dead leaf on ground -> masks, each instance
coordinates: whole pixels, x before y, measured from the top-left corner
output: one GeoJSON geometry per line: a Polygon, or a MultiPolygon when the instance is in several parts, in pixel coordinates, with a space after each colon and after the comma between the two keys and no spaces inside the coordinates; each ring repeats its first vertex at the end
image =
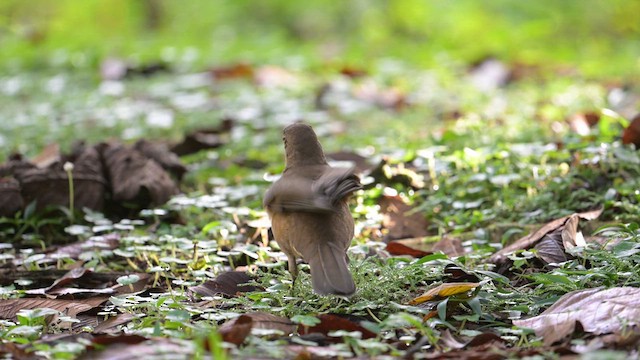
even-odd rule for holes
{"type": "Polygon", "coordinates": [[[576,323],[579,322],[585,332],[596,334],[620,333],[627,329],[640,326],[640,288],[626,287],[618,287],[607,289],[591,289],[574,291],[564,295],[540,315],[528,319],[512,321],[516,326],[534,329],[537,336],[543,337],[545,345],[549,345],[569,337],[576,328],[576,323]]]}
{"type": "Polygon", "coordinates": [[[360,78],[368,75],[368,72],[364,69],[346,65],[339,69],[339,73],[345,76],[353,79],[356,78],[360,78]]]}
{"type": "Polygon", "coordinates": [[[456,295],[466,294],[470,291],[478,288],[481,284],[476,282],[472,283],[466,282],[457,282],[455,283],[444,283],[436,287],[429,290],[422,295],[414,299],[409,302],[410,305],[417,305],[429,301],[442,299],[456,295]]]}
{"type": "Polygon", "coordinates": [[[134,148],[149,158],[154,160],[178,179],[181,180],[183,176],[187,171],[187,169],[176,154],[170,151],[167,145],[159,142],[152,142],[142,139],[135,143],[134,148]]]}
{"type": "MultiPolygon", "coordinates": [[[[129,322],[135,318],[135,315],[127,313],[122,313],[115,316],[109,318],[105,321],[101,321],[98,325],[94,327],[93,332],[95,334],[117,334],[121,332],[121,331],[117,329],[118,326],[123,325],[129,322]]],[[[99,317],[98,319],[103,319],[103,317],[99,317]]]]}
{"type": "Polygon", "coordinates": [[[386,251],[395,256],[399,256],[406,255],[418,258],[433,254],[433,252],[429,252],[418,249],[405,245],[403,242],[395,240],[396,241],[390,241],[386,246],[386,251]]]}
{"type": "Polygon", "coordinates": [[[246,272],[238,271],[229,271],[220,274],[213,280],[207,281],[202,284],[190,287],[188,291],[203,296],[209,296],[224,295],[230,297],[237,296],[239,293],[257,291],[261,289],[254,285],[249,285],[247,284],[253,281],[253,277],[246,272]]]}
{"type": "Polygon", "coordinates": [[[120,233],[112,233],[101,236],[94,236],[86,240],[77,242],[56,248],[52,251],[46,254],[47,258],[52,259],[58,259],[64,257],[74,259],[78,259],[81,254],[88,251],[105,250],[111,250],[116,249],[119,245],[120,237],[120,233]]]}
{"type": "Polygon", "coordinates": [[[114,336],[96,336],[93,340],[89,350],[77,359],[96,360],[132,360],[155,359],[181,359],[188,358],[191,354],[184,344],[176,342],[170,339],[162,338],[153,338],[149,339],[138,335],[122,335],[114,336]]]}
{"type": "Polygon", "coordinates": [[[254,68],[250,65],[246,63],[238,63],[234,64],[212,68],[210,71],[215,80],[223,80],[238,79],[243,78],[252,79],[254,75],[254,68]]]}
{"type": "Polygon", "coordinates": [[[63,168],[63,164],[67,162],[73,163],[72,173],[74,189],[74,202],[77,209],[85,207],[100,211],[103,207],[106,188],[106,182],[103,176],[103,170],[100,155],[94,147],[85,147],[70,156],[62,156],[60,162],[56,162],[45,168],[33,168],[15,172],[14,176],[20,183],[25,204],[37,201],[37,208],[41,210],[49,206],[69,206],[69,180],[67,172],[63,168]]]}
{"type": "Polygon", "coordinates": [[[36,167],[40,168],[44,168],[48,167],[57,162],[60,162],[61,159],[60,148],[59,144],[53,143],[44,147],[42,151],[37,155],[31,159],[31,163],[35,165],[36,167]]]}
{"type": "Polygon", "coordinates": [[[640,114],[637,114],[631,121],[628,127],[624,131],[622,137],[622,142],[625,144],[635,144],[636,149],[640,149],[640,114]]]}
{"type": "Polygon", "coordinates": [[[171,151],[177,155],[182,156],[195,153],[202,150],[217,148],[225,144],[228,140],[222,135],[231,131],[235,123],[232,119],[225,118],[218,127],[201,129],[194,131],[186,135],[183,141],[171,147],[171,151]]]}
{"type": "Polygon", "coordinates": [[[388,229],[387,240],[391,240],[422,237],[427,235],[428,222],[421,212],[416,212],[413,207],[405,203],[403,199],[399,196],[391,196],[383,195],[379,200],[380,210],[383,215],[383,220],[382,224],[384,228],[388,229]]]}
{"type": "Polygon", "coordinates": [[[179,193],[178,187],[165,170],[155,161],[146,157],[140,152],[132,148],[116,143],[102,143],[100,147],[107,171],[114,202],[132,202],[143,208],[163,204],[173,196],[179,193]]]}
{"type": "Polygon", "coordinates": [[[360,324],[351,320],[346,317],[335,314],[321,314],[316,316],[320,320],[319,324],[310,327],[306,327],[302,325],[298,325],[298,332],[301,334],[305,334],[318,333],[326,335],[330,332],[338,330],[342,330],[351,332],[358,331],[362,334],[362,338],[365,339],[375,338],[376,334],[360,325],[360,324]]]}
{"type": "Polygon", "coordinates": [[[252,318],[253,322],[252,329],[271,330],[276,330],[282,332],[283,335],[287,336],[295,332],[297,328],[297,324],[293,323],[290,319],[280,316],[275,315],[270,313],[262,312],[253,312],[244,314],[252,318]]]}
{"type": "Polygon", "coordinates": [[[64,313],[74,318],[77,314],[88,311],[95,308],[108,300],[108,297],[103,296],[101,297],[96,297],[80,300],[45,299],[35,298],[27,298],[0,300],[0,318],[7,319],[12,319],[16,317],[17,312],[23,309],[50,308],[64,313]]]}
{"type": "MultiPolygon", "coordinates": [[[[604,208],[569,215],[552,221],[546,224],[536,231],[528,235],[521,238],[492,255],[489,261],[499,265],[507,261],[507,255],[519,250],[524,250],[532,248],[542,239],[549,234],[550,241],[555,235],[556,241],[564,241],[565,236],[567,244],[574,242],[574,243],[582,241],[577,236],[577,234],[570,231],[563,235],[562,230],[569,219],[573,217],[588,220],[593,220],[600,216],[604,208]],[[554,235],[553,232],[557,230],[559,231],[554,235]],[[574,238],[570,239],[572,235],[574,238]]],[[[546,249],[552,254],[557,253],[557,250],[551,250],[552,243],[548,243],[546,249]]],[[[573,221],[578,221],[573,219],[570,223],[570,228],[573,229],[573,221]]],[[[548,256],[546,257],[551,260],[553,258],[548,256]]]]}
{"type": "Polygon", "coordinates": [[[239,317],[235,318],[224,323],[218,330],[223,340],[230,343],[234,344],[237,346],[241,345],[249,334],[250,334],[253,326],[253,321],[252,317],[245,315],[240,315],[239,317]]]}
{"type": "Polygon", "coordinates": [[[452,258],[464,255],[465,252],[460,239],[448,236],[444,236],[436,242],[427,242],[424,237],[394,240],[388,243],[386,249],[391,255],[407,255],[415,257],[421,257],[432,254],[436,252],[441,252],[452,258]]]}

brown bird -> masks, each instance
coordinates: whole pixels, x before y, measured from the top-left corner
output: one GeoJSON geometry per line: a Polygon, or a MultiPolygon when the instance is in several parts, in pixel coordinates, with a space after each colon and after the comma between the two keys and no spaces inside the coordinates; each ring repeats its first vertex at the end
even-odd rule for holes
{"type": "Polygon", "coordinates": [[[271,219],[274,237],[282,250],[288,257],[288,264],[294,283],[298,273],[296,259],[302,257],[310,266],[313,289],[318,294],[332,294],[350,296],[355,292],[355,285],[347,264],[348,260],[346,253],[354,234],[354,221],[347,203],[349,196],[361,187],[353,168],[333,168],[328,165],[322,148],[311,126],[301,123],[297,123],[284,128],[283,135],[286,157],[286,166],[281,177],[266,192],[263,203],[271,219]]]}

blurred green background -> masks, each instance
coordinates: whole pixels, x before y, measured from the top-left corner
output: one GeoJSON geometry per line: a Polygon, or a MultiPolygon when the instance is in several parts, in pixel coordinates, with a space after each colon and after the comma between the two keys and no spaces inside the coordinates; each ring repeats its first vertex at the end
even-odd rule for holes
{"type": "Polygon", "coordinates": [[[538,0],[534,1],[504,0],[478,1],[474,0],[438,1],[411,0],[297,1],[283,0],[261,1],[233,0],[185,1],[155,0],[4,0],[0,4],[0,67],[11,70],[56,65],[70,65],[75,67],[96,66],[104,56],[116,56],[143,61],[162,60],[184,62],[195,66],[241,60],[257,63],[280,63],[284,58],[299,57],[312,64],[333,61],[364,65],[372,59],[388,57],[399,58],[416,65],[435,66],[443,56],[468,63],[490,56],[513,62],[574,66],[588,76],[624,77],[637,73],[640,68],[640,0],[538,0]]]}

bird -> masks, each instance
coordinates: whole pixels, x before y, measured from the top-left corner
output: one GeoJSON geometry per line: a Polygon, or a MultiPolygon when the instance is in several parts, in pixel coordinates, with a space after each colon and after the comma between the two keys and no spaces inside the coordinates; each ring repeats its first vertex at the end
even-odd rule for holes
{"type": "Polygon", "coordinates": [[[285,150],[285,167],[280,178],[267,190],[263,199],[263,205],[270,217],[273,235],[280,248],[288,257],[288,268],[293,280],[293,287],[298,274],[297,259],[301,258],[309,264],[313,289],[315,293],[322,295],[332,294],[349,297],[355,293],[356,287],[348,266],[349,259],[346,253],[354,236],[354,220],[349,208],[348,201],[351,195],[362,187],[353,167],[349,168],[332,167],[328,164],[321,145],[316,134],[310,125],[303,123],[295,123],[286,127],[283,132],[283,139],[285,150]]]}

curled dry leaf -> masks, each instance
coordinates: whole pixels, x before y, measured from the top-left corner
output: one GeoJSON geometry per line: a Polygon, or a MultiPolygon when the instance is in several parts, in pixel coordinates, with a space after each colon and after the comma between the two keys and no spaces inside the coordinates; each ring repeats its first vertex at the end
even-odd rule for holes
{"type": "Polygon", "coordinates": [[[418,258],[433,254],[433,252],[429,252],[414,248],[406,245],[399,241],[391,241],[387,244],[386,249],[390,254],[395,256],[402,255],[406,255],[418,258]]]}
{"type": "Polygon", "coordinates": [[[251,65],[244,63],[238,63],[225,66],[217,67],[210,70],[211,74],[215,80],[226,80],[244,78],[253,78],[254,74],[254,69],[251,65]]]}
{"type": "Polygon", "coordinates": [[[575,330],[576,322],[580,322],[583,330],[590,333],[597,334],[619,333],[631,328],[640,326],[640,288],[626,287],[617,287],[608,289],[591,289],[574,291],[564,295],[549,308],[540,315],[527,319],[513,321],[514,325],[521,327],[534,329],[537,335],[543,337],[545,345],[549,345],[569,337],[575,330]]]}
{"type": "Polygon", "coordinates": [[[76,208],[81,208],[85,207],[96,210],[102,210],[106,188],[106,182],[103,177],[103,170],[100,155],[94,147],[84,147],[70,157],[63,157],[63,161],[57,162],[45,168],[32,168],[15,172],[15,176],[20,183],[25,204],[37,201],[37,209],[43,209],[49,206],[69,206],[69,180],[67,172],[63,168],[62,163],[68,161],[74,164],[72,172],[74,191],[74,200],[76,208]]]}
{"type": "Polygon", "coordinates": [[[240,315],[239,317],[235,318],[224,323],[218,330],[223,340],[226,342],[232,343],[238,346],[243,343],[246,338],[251,332],[253,325],[253,320],[250,316],[244,315],[240,315]]]}
{"type": "Polygon", "coordinates": [[[155,161],[172,174],[177,177],[178,181],[182,179],[183,175],[187,172],[187,168],[183,165],[179,158],[175,153],[171,152],[166,144],[155,142],[151,142],[144,139],[135,142],[134,148],[149,158],[155,161]]]}
{"type": "Polygon", "coordinates": [[[604,208],[600,208],[595,210],[574,214],[557,219],[550,222],[545,225],[538,230],[528,235],[521,238],[492,255],[489,261],[498,264],[505,263],[508,255],[518,250],[528,249],[532,248],[542,239],[549,234],[559,229],[559,237],[558,241],[565,242],[565,237],[567,245],[573,242],[575,245],[581,241],[576,234],[571,239],[573,226],[577,227],[577,223],[573,224],[574,220],[569,223],[569,229],[564,235],[562,232],[568,220],[574,218],[576,219],[593,220],[600,216],[604,208]]]}
{"type": "Polygon", "coordinates": [[[170,339],[160,338],[149,339],[138,335],[130,335],[109,336],[98,336],[93,339],[92,344],[89,351],[80,356],[79,359],[92,360],[132,360],[155,359],[185,359],[191,356],[189,348],[182,344],[170,339]]]}
{"type": "Polygon", "coordinates": [[[360,324],[340,315],[332,314],[321,314],[316,317],[321,321],[318,324],[310,327],[299,326],[298,330],[300,334],[320,333],[326,335],[330,332],[338,330],[342,330],[351,332],[358,331],[362,334],[362,339],[367,339],[376,337],[376,334],[360,325],[360,324]]]}
{"type": "Polygon", "coordinates": [[[481,283],[458,282],[460,283],[445,283],[438,286],[429,290],[422,295],[414,299],[409,302],[410,305],[417,305],[429,301],[434,300],[438,300],[456,295],[465,294],[479,287],[481,283]]]}
{"type": "Polygon", "coordinates": [[[636,149],[640,149],[640,114],[637,114],[631,121],[628,127],[623,132],[622,140],[624,144],[635,144],[636,149]]]}
{"type": "Polygon", "coordinates": [[[248,285],[254,278],[245,272],[239,271],[229,271],[220,274],[213,280],[208,281],[202,284],[190,287],[188,291],[203,296],[209,296],[224,295],[230,297],[236,296],[240,293],[245,292],[250,292],[260,290],[259,287],[252,285],[248,285]]]}
{"type": "Polygon", "coordinates": [[[140,152],[134,149],[126,147],[120,144],[100,144],[112,191],[114,201],[121,202],[133,202],[142,207],[162,204],[168,201],[170,197],[179,193],[178,187],[165,170],[155,161],[146,157],[140,152]]]}
{"type": "Polygon", "coordinates": [[[222,120],[220,125],[216,127],[197,130],[186,135],[183,141],[170,147],[172,152],[180,156],[191,154],[203,150],[217,148],[225,144],[227,140],[221,135],[231,131],[235,124],[234,119],[226,118],[222,120]]]}
{"type": "Polygon", "coordinates": [[[108,300],[108,297],[101,296],[103,297],[95,297],[82,300],[43,299],[28,298],[12,299],[4,300],[0,302],[0,318],[7,319],[12,319],[16,317],[17,312],[23,309],[50,308],[64,313],[74,318],[77,314],[91,310],[108,300]]]}

